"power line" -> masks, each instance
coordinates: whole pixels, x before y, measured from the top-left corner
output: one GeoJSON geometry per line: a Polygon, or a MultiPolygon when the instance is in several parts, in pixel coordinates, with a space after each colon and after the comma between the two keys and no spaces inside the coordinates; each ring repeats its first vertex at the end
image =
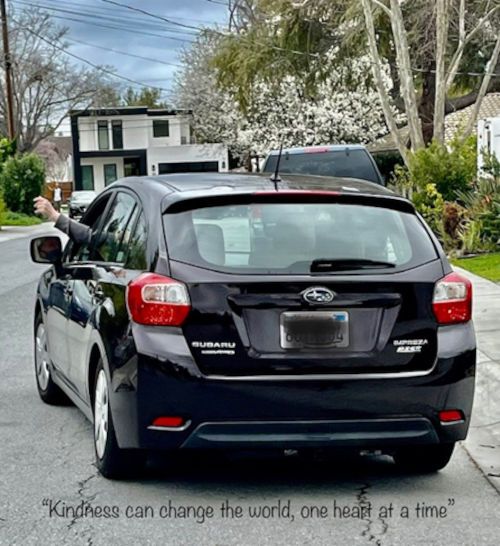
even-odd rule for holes
{"type": "Polygon", "coordinates": [[[221,5],[228,7],[229,5],[228,3],[218,0],[205,0],[208,2],[221,5]]]}
{"type": "MultiPolygon", "coordinates": [[[[92,13],[98,15],[106,17],[110,17],[110,14],[116,14],[116,8],[111,6],[92,5],[92,13]]],[[[63,5],[67,8],[73,8],[79,11],[76,13],[81,13],[83,7],[87,7],[89,3],[84,0],[80,2],[77,0],[65,0],[63,5]]],[[[220,21],[208,21],[204,19],[200,19],[179,17],[168,17],[173,21],[186,21],[190,22],[194,21],[208,25],[215,25],[220,23],[220,21]]],[[[26,0],[9,0],[13,3],[22,3],[42,7],[48,10],[48,5],[39,2],[50,2],[50,0],[38,0],[30,2],[26,0]]],[[[146,21],[147,17],[142,20],[146,21]]],[[[56,9],[62,9],[61,7],[56,9]]]]}
{"type": "MultiPolygon", "coordinates": [[[[77,17],[88,18],[89,20],[63,15],[50,14],[52,18],[81,23],[87,25],[92,24],[92,26],[115,30],[154,37],[186,43],[192,43],[192,40],[170,36],[163,34],[158,34],[144,30],[138,30],[136,25],[132,25],[129,20],[123,23],[118,22],[115,24],[104,24],[100,21],[118,21],[117,19],[101,17],[90,14],[75,12],[58,8],[46,7],[39,4],[33,4],[29,2],[24,2],[21,0],[17,0],[18,3],[52,11],[71,14],[75,13],[77,17]]],[[[159,29],[160,32],[168,32],[184,34],[195,39],[196,34],[185,31],[180,31],[176,29],[169,29],[165,30],[159,29]]]]}
{"type": "MultiPolygon", "coordinates": [[[[137,21],[131,21],[130,18],[126,18],[122,16],[109,15],[109,11],[105,14],[101,14],[94,12],[83,11],[79,8],[71,9],[56,7],[38,2],[32,2],[25,0],[12,0],[17,4],[40,8],[40,9],[62,13],[80,17],[86,17],[91,19],[104,20],[110,23],[124,25],[137,29],[137,21]]],[[[140,23],[152,30],[184,34],[195,37],[196,33],[185,29],[179,30],[176,25],[172,25],[176,28],[166,28],[164,24],[159,25],[145,19],[141,19],[140,23]]],[[[113,8],[107,8],[111,10],[113,8]]]]}
{"type": "Polygon", "coordinates": [[[143,9],[121,3],[114,0],[100,0],[103,2],[110,4],[115,5],[119,7],[124,8],[156,18],[169,23],[173,25],[183,27],[189,29],[194,29],[198,31],[201,29],[195,26],[189,25],[184,24],[176,22],[171,19],[162,16],[157,14],[153,14],[143,9]]]}
{"type": "Polygon", "coordinates": [[[74,18],[61,16],[57,15],[52,15],[53,18],[58,19],[80,23],[86,25],[92,24],[92,26],[97,27],[125,32],[137,35],[147,36],[160,38],[164,40],[171,40],[180,42],[184,43],[188,43],[192,44],[193,40],[182,39],[174,37],[152,33],[146,31],[142,31],[135,29],[124,28],[115,26],[96,23],[78,19],[74,18]]]}
{"type": "Polygon", "coordinates": [[[184,66],[177,63],[173,63],[165,61],[158,59],[148,57],[134,54],[118,50],[79,40],[71,37],[67,39],[68,41],[80,44],[99,49],[110,52],[126,56],[152,62],[169,66],[178,67],[182,68],[184,66]]]}
{"type": "MultiPolygon", "coordinates": [[[[135,80],[114,72],[104,67],[98,65],[80,56],[70,52],[61,46],[49,40],[38,33],[27,27],[17,27],[23,29],[50,45],[55,49],[88,65],[99,71],[114,77],[142,87],[149,88],[152,86],[135,80]]],[[[155,88],[168,93],[172,93],[170,89],[159,87],[155,88]]],[[[18,26],[19,22],[15,21],[18,26]]]]}

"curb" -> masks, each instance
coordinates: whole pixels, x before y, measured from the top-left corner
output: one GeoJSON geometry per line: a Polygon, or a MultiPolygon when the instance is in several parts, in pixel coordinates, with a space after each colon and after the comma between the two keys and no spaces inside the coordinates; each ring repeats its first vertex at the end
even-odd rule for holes
{"type": "Polygon", "coordinates": [[[498,321],[500,317],[500,285],[494,282],[457,267],[453,267],[473,283],[473,290],[475,294],[473,314],[478,348],[476,371],[476,386],[471,423],[467,439],[461,445],[492,486],[500,493],[500,344],[498,344],[498,321]]]}
{"type": "Polygon", "coordinates": [[[0,244],[6,242],[18,239],[32,236],[47,232],[51,232],[54,228],[52,222],[44,222],[44,223],[31,226],[2,226],[2,229],[0,231],[0,244]]]}

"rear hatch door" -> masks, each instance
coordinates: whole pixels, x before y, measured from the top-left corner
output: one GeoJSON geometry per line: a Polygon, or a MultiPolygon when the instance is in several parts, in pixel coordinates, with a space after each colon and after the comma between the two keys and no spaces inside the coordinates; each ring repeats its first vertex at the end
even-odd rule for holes
{"type": "Polygon", "coordinates": [[[182,329],[198,366],[205,375],[240,376],[324,374],[396,373],[426,371],[434,365],[437,353],[437,325],[432,310],[434,283],[443,276],[443,267],[430,236],[410,206],[399,200],[371,198],[345,198],[341,195],[283,193],[259,194],[239,200],[236,196],[224,203],[206,201],[175,207],[164,215],[172,276],[188,285],[192,310],[182,329]]]}

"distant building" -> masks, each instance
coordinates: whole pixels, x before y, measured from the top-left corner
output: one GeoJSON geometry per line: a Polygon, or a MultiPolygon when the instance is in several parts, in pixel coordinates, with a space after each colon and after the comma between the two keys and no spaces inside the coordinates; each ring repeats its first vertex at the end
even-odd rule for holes
{"type": "Polygon", "coordinates": [[[74,174],[75,190],[93,189],[99,191],[119,178],[129,176],[151,175],[181,172],[220,172],[228,170],[228,153],[227,146],[220,144],[194,144],[191,137],[191,113],[184,111],[150,109],[146,107],[124,107],[101,109],[72,111],[70,115],[73,144],[74,174]]]}

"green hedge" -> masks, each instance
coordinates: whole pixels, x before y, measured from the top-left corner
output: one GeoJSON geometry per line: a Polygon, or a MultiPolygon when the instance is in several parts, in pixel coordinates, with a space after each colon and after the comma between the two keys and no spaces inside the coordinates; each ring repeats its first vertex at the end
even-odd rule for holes
{"type": "Polygon", "coordinates": [[[7,208],[14,212],[18,212],[30,215],[33,215],[33,199],[41,193],[45,178],[45,168],[42,160],[36,154],[26,154],[26,155],[10,157],[4,162],[0,178],[0,189],[7,208]]]}

